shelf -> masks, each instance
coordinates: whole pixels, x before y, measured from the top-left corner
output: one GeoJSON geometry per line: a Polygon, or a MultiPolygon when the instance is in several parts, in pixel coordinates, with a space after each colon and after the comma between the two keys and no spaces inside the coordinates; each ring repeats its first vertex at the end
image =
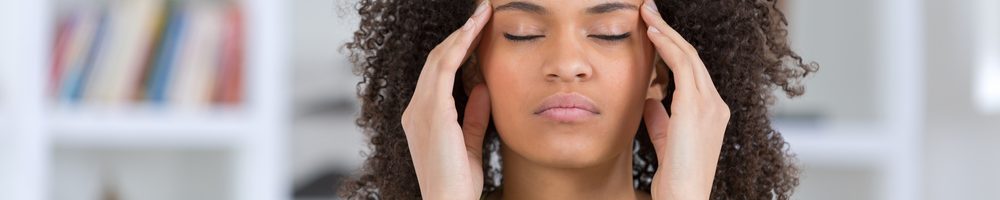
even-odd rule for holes
{"type": "Polygon", "coordinates": [[[774,122],[774,128],[780,132],[790,146],[791,152],[796,153],[796,158],[803,162],[831,166],[856,167],[868,167],[881,165],[899,146],[894,138],[898,135],[889,134],[886,128],[870,123],[848,123],[817,125],[809,125],[790,123],[774,122]]]}
{"type": "Polygon", "coordinates": [[[178,150],[119,150],[58,148],[52,151],[52,168],[47,172],[51,173],[49,190],[54,192],[50,195],[51,199],[88,199],[102,196],[104,190],[112,190],[119,195],[119,199],[138,199],[157,200],[180,199],[232,199],[233,173],[231,169],[236,165],[231,158],[233,151],[205,150],[192,150],[188,149],[178,150]]]}
{"type": "Polygon", "coordinates": [[[116,133],[97,133],[69,132],[61,133],[57,132],[52,135],[53,144],[62,147],[106,148],[174,148],[178,149],[197,148],[226,148],[236,146],[236,143],[242,141],[242,135],[230,133],[196,134],[180,132],[172,134],[160,133],[148,133],[148,132],[129,134],[120,132],[116,133]]]}
{"type": "Polygon", "coordinates": [[[143,109],[114,111],[90,109],[79,109],[70,111],[64,110],[50,113],[48,125],[57,146],[108,147],[123,148],[138,147],[227,147],[235,144],[245,137],[249,137],[255,134],[252,118],[240,111],[184,111],[143,109]]]}
{"type": "Polygon", "coordinates": [[[878,165],[885,157],[890,156],[887,152],[893,148],[885,146],[891,141],[884,137],[874,136],[816,136],[806,135],[784,134],[783,136],[790,145],[790,149],[800,161],[807,163],[837,166],[871,166],[878,165]]]}
{"type": "Polygon", "coordinates": [[[49,126],[56,132],[104,132],[108,131],[117,132],[239,132],[251,130],[252,126],[247,125],[253,118],[247,112],[236,110],[209,110],[191,111],[144,109],[126,109],[114,110],[92,109],[75,109],[73,110],[63,110],[50,112],[47,118],[51,120],[49,126]]]}

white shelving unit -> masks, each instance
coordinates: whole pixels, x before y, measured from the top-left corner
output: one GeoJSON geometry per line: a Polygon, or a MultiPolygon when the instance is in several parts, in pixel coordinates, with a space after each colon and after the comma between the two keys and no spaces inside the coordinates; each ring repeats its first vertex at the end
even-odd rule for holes
{"type": "Polygon", "coordinates": [[[1000,55],[1000,23],[1000,14],[994,11],[1000,7],[1000,2],[989,0],[975,0],[977,21],[975,38],[980,42],[976,47],[976,64],[977,70],[975,74],[975,82],[972,84],[975,91],[975,102],[978,108],[985,113],[1000,113],[1000,55]]]}
{"type": "Polygon", "coordinates": [[[183,111],[130,108],[114,110],[100,109],[68,109],[55,105],[45,94],[53,28],[55,0],[32,1],[0,1],[0,82],[0,164],[0,199],[23,200],[51,199],[56,191],[51,191],[52,178],[57,149],[93,149],[126,152],[152,149],[167,150],[215,149],[224,151],[231,161],[227,183],[232,188],[226,196],[242,200],[270,200],[290,198],[290,185],[285,168],[286,134],[288,123],[286,65],[285,0],[241,0],[246,18],[246,70],[243,75],[246,81],[246,100],[235,110],[183,111]]]}
{"type": "MultiPolygon", "coordinates": [[[[820,126],[778,122],[774,125],[782,132],[801,162],[807,165],[824,166],[839,168],[861,168],[869,170],[875,174],[874,193],[870,199],[903,200],[921,199],[921,150],[923,134],[921,128],[924,113],[924,71],[923,0],[880,0],[872,2],[874,15],[873,40],[876,44],[874,70],[875,75],[874,88],[876,96],[873,100],[876,116],[875,120],[848,122],[837,122],[820,126]]],[[[846,67],[825,65],[821,67],[819,74],[823,72],[823,67],[829,68],[846,67]]],[[[868,31],[866,30],[843,30],[847,31],[868,31]]],[[[808,15],[814,13],[802,13],[808,15]]]]}

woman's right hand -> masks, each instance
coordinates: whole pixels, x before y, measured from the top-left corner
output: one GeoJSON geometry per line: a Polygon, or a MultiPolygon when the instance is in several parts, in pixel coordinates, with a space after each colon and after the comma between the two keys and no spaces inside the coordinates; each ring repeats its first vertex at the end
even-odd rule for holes
{"type": "Polygon", "coordinates": [[[485,0],[477,7],[475,12],[462,28],[452,33],[429,53],[420,75],[413,95],[402,115],[401,123],[404,130],[423,199],[478,199],[481,195],[483,183],[482,160],[482,145],[490,114],[490,101],[488,91],[484,85],[476,86],[472,91],[465,109],[463,125],[459,125],[457,120],[458,114],[452,94],[457,71],[460,66],[472,51],[478,36],[492,14],[489,1],[485,0]]]}

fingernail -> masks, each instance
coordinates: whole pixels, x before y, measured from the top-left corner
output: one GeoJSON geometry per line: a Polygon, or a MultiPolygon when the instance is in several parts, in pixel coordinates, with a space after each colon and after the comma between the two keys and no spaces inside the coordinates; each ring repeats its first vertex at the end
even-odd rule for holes
{"type": "Polygon", "coordinates": [[[661,33],[658,29],[652,26],[649,26],[648,31],[652,33],[657,33],[657,34],[661,33]]]}
{"type": "Polygon", "coordinates": [[[644,2],[645,7],[651,11],[659,13],[658,12],[658,8],[656,6],[655,2],[652,0],[646,0],[645,4],[644,2]]]}
{"type": "Polygon", "coordinates": [[[467,31],[471,30],[474,24],[474,19],[470,18],[470,20],[469,18],[465,24],[466,25],[463,25],[462,29],[466,31],[467,31]]]}
{"type": "Polygon", "coordinates": [[[477,8],[473,15],[474,16],[480,16],[486,9],[489,2],[489,0],[485,0],[481,2],[481,3],[477,8]]]}

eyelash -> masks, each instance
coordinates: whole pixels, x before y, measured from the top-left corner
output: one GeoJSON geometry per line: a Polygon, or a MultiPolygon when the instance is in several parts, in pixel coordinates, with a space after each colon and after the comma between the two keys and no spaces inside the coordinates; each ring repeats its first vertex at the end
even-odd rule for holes
{"type": "Polygon", "coordinates": [[[504,37],[508,40],[516,42],[524,42],[533,40],[538,38],[545,37],[542,35],[523,35],[525,36],[518,35],[514,35],[506,33],[503,33],[504,37]]]}
{"type": "Polygon", "coordinates": [[[588,37],[592,37],[597,38],[602,40],[613,41],[620,41],[629,38],[631,34],[630,32],[626,32],[626,33],[618,35],[591,35],[588,37]]]}
{"type": "MultiPolygon", "coordinates": [[[[535,39],[544,37],[544,35],[525,35],[523,36],[519,35],[515,35],[504,33],[503,35],[507,40],[515,42],[525,42],[535,40],[535,39]]],[[[630,32],[626,32],[626,33],[618,35],[591,35],[587,36],[603,40],[610,41],[620,41],[629,38],[631,34],[630,32]]]]}

